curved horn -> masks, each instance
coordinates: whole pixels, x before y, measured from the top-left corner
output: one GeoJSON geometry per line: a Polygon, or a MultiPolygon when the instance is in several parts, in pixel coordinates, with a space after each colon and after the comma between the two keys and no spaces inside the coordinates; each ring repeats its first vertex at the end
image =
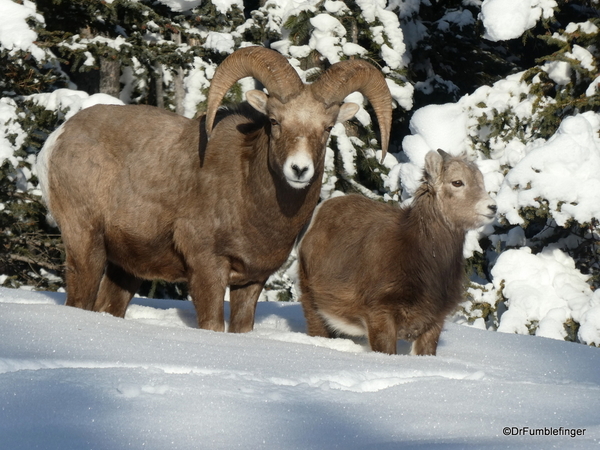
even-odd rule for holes
{"type": "Polygon", "coordinates": [[[363,60],[346,60],[334,64],[321,75],[311,86],[314,96],[328,104],[341,103],[348,94],[357,91],[366,96],[374,109],[379,124],[381,136],[382,162],[385,157],[388,149],[392,117],[392,97],[384,77],[378,68],[363,60]]]}
{"type": "Polygon", "coordinates": [[[257,46],[252,46],[239,49],[230,55],[218,66],[213,77],[208,95],[206,121],[206,134],[210,137],[217,111],[224,96],[231,86],[242,78],[252,76],[265,86],[271,95],[285,103],[302,89],[304,85],[297,73],[284,56],[273,50],[257,46]]]}

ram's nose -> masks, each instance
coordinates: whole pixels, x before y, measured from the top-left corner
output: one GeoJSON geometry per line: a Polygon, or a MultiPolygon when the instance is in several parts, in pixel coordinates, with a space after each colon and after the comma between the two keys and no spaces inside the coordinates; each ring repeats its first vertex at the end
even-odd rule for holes
{"type": "Polygon", "coordinates": [[[309,171],[309,166],[307,166],[301,167],[296,164],[292,164],[292,170],[297,178],[300,180],[303,179],[304,175],[309,171]]]}
{"type": "Polygon", "coordinates": [[[284,165],[283,171],[287,181],[291,186],[297,189],[301,189],[307,186],[311,182],[314,175],[314,166],[311,158],[305,153],[300,153],[289,157],[284,165]]]}

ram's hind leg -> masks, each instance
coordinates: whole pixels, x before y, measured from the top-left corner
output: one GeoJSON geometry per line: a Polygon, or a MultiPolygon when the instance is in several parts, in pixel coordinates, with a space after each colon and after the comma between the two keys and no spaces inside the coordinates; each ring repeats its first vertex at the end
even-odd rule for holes
{"type": "Polygon", "coordinates": [[[127,307],[133,296],[140,287],[142,280],[132,275],[113,263],[109,262],[100,285],[97,299],[94,305],[94,311],[103,312],[107,312],[117,317],[124,317],[127,307]]]}
{"type": "Polygon", "coordinates": [[[88,310],[92,309],[97,296],[99,286],[106,264],[106,254],[102,235],[91,230],[75,229],[71,227],[65,226],[62,233],[66,254],[66,273],[67,295],[66,305],[88,310]]]}
{"type": "Polygon", "coordinates": [[[242,333],[252,331],[254,325],[256,305],[265,282],[259,282],[241,286],[230,286],[230,317],[229,332],[238,333],[242,333]]]}

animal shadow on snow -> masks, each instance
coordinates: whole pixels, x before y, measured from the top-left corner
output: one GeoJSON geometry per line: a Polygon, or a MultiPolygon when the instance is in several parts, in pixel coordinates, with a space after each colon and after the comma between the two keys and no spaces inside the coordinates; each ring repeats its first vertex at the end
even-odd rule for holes
{"type": "MultiPolygon", "coordinates": [[[[255,317],[255,329],[268,328],[274,328],[289,332],[307,334],[306,322],[302,312],[301,304],[296,302],[258,302],[255,317]]],[[[170,309],[174,309],[179,320],[186,326],[190,328],[198,328],[194,306],[191,301],[157,299],[134,297],[131,304],[165,311],[170,309]]],[[[331,340],[340,339],[347,339],[368,350],[369,346],[366,337],[341,335],[331,340]]],[[[409,355],[411,351],[411,341],[397,340],[397,355],[409,355]]],[[[225,300],[224,305],[225,318],[228,325],[229,311],[229,302],[225,300]]],[[[443,348],[443,334],[438,345],[443,348]]]]}
{"type": "MultiPolygon", "coordinates": [[[[306,326],[300,303],[268,302],[258,302],[255,317],[255,329],[260,328],[276,328],[288,331],[306,333],[306,326]]],[[[190,328],[198,328],[198,324],[196,318],[196,313],[192,301],[180,300],[156,299],[149,298],[135,297],[131,300],[131,305],[152,308],[161,311],[173,310],[181,323],[190,328]]],[[[224,301],[224,313],[226,324],[228,325],[230,312],[229,301],[224,301]]]]}
{"type": "MultiPolygon", "coordinates": [[[[255,329],[276,327],[289,332],[306,334],[306,322],[303,315],[300,302],[258,302],[255,319],[255,329]]],[[[133,297],[131,304],[143,307],[151,308],[162,311],[173,310],[182,324],[190,328],[198,328],[195,309],[191,301],[177,300],[156,299],[140,297],[133,297]]],[[[49,302],[58,305],[64,305],[65,293],[43,292],[44,296],[48,298],[49,302]]],[[[409,355],[411,350],[411,343],[403,340],[397,340],[397,355],[409,355]]],[[[368,350],[369,346],[366,337],[342,336],[332,339],[347,339],[352,341],[368,350]]],[[[229,302],[224,302],[225,316],[228,320],[229,312],[229,302]]],[[[444,347],[443,333],[438,346],[444,347]]]]}
{"type": "MultiPolygon", "coordinates": [[[[281,322],[280,328],[296,333],[307,334],[306,320],[303,315],[300,302],[258,302],[255,317],[255,328],[267,327],[271,328],[270,323],[281,322]]],[[[366,337],[362,337],[343,335],[333,338],[328,338],[334,341],[337,339],[346,339],[351,341],[367,350],[370,348],[366,337]]],[[[411,343],[403,340],[397,340],[397,355],[409,355],[411,350],[411,343]]],[[[226,301],[226,312],[228,308],[228,304],[226,301]]],[[[314,338],[317,339],[325,339],[323,338],[314,338]]]]}

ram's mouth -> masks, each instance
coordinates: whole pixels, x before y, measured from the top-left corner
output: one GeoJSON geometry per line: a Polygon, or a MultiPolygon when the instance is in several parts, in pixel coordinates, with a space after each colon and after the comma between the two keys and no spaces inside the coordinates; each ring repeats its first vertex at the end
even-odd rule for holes
{"type": "Polygon", "coordinates": [[[291,179],[287,177],[286,176],[286,180],[290,186],[296,189],[303,189],[310,185],[310,180],[306,181],[300,181],[291,179]]]}

